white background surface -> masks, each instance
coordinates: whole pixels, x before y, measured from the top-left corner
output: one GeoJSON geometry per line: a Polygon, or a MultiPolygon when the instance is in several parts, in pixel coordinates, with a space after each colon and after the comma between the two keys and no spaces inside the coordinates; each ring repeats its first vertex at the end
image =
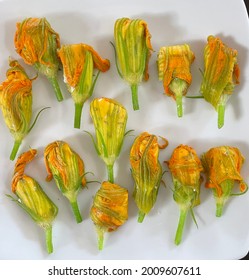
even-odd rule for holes
{"type": "Polygon", "coordinates": [[[232,145],[238,147],[246,158],[242,173],[247,183],[249,182],[248,105],[249,98],[248,21],[243,1],[231,0],[214,0],[204,1],[194,0],[116,1],[112,0],[70,1],[38,1],[24,0],[20,1],[0,1],[0,72],[1,82],[5,80],[5,74],[8,67],[8,56],[18,59],[32,78],[36,72],[29,66],[25,65],[15,52],[13,41],[16,23],[27,17],[46,17],[55,31],[60,34],[62,44],[85,43],[94,47],[102,57],[110,59],[111,69],[99,77],[93,96],[84,106],[82,117],[82,128],[78,130],[73,128],[74,107],[73,102],[63,83],[62,71],[58,74],[65,101],[57,103],[53,91],[45,78],[40,75],[33,83],[33,106],[34,116],[44,105],[52,108],[44,111],[33,130],[24,140],[19,152],[24,152],[30,147],[38,149],[38,157],[26,168],[26,173],[35,178],[59,208],[59,213],[54,223],[53,230],[54,253],[50,256],[46,253],[44,232],[18,207],[4,195],[11,193],[10,186],[14,164],[8,159],[14,142],[0,115],[0,259],[239,259],[247,253],[249,246],[249,195],[232,198],[224,209],[224,216],[219,219],[215,217],[215,204],[210,190],[206,190],[202,183],[201,196],[201,204],[194,209],[199,228],[197,229],[189,215],[187,219],[181,246],[174,246],[174,238],[179,216],[178,207],[172,198],[170,174],[164,176],[167,187],[161,186],[155,206],[142,224],[137,224],[137,208],[132,198],[133,182],[130,174],[129,151],[135,136],[144,131],[165,137],[169,140],[169,146],[159,154],[164,171],[168,169],[162,161],[168,160],[174,148],[181,143],[192,146],[200,156],[211,147],[222,145],[232,145]],[[99,252],[97,248],[97,236],[89,214],[93,196],[99,187],[99,184],[91,184],[79,194],[78,201],[84,220],[81,224],[76,224],[68,202],[58,191],[53,181],[49,183],[45,181],[46,173],[43,157],[43,151],[46,145],[55,140],[65,140],[85,161],[86,171],[92,171],[96,176],[87,175],[88,180],[106,180],[107,176],[104,164],[97,155],[89,136],[82,130],[94,131],[89,112],[89,105],[92,98],[102,96],[113,98],[122,103],[128,111],[127,130],[134,129],[134,135],[126,138],[120,156],[115,163],[115,182],[129,190],[129,220],[115,232],[105,235],[104,251],[99,252]],[[160,46],[188,43],[195,54],[196,58],[192,66],[193,83],[189,89],[189,95],[199,95],[201,76],[199,68],[203,69],[203,49],[209,34],[220,36],[227,45],[238,50],[241,73],[241,82],[226,106],[225,125],[221,130],[217,129],[217,115],[211,105],[202,100],[184,99],[184,116],[177,119],[175,102],[163,94],[163,85],[157,79],[156,58],[160,46]],[[153,53],[149,66],[150,79],[139,87],[140,111],[133,112],[129,86],[118,76],[115,65],[113,48],[109,42],[113,40],[113,28],[116,19],[121,17],[142,18],[147,22],[152,38],[153,53]]]}

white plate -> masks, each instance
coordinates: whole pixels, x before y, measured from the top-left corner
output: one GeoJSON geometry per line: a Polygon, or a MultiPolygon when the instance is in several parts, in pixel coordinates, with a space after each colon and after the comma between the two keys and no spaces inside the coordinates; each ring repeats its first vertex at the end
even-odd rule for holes
{"type": "Polygon", "coordinates": [[[58,103],[50,86],[44,77],[40,76],[33,84],[34,113],[45,106],[51,106],[50,110],[43,112],[35,127],[23,142],[19,152],[24,152],[30,147],[38,149],[38,157],[27,167],[26,172],[37,180],[46,192],[59,207],[59,213],[53,227],[54,254],[46,254],[44,234],[22,210],[4,195],[11,193],[10,186],[14,163],[8,159],[14,141],[0,116],[0,176],[1,180],[0,197],[0,259],[237,259],[243,257],[249,249],[249,194],[231,199],[225,208],[224,217],[215,218],[215,205],[211,191],[202,186],[201,203],[195,210],[198,229],[188,215],[181,246],[174,246],[174,237],[179,215],[178,207],[173,200],[170,188],[172,184],[169,174],[164,176],[168,188],[161,187],[155,206],[142,224],[137,223],[137,209],[132,197],[133,186],[128,157],[134,136],[126,138],[120,155],[115,164],[115,182],[129,189],[129,220],[115,232],[105,235],[104,251],[99,252],[97,248],[97,236],[89,214],[93,196],[99,187],[99,184],[91,184],[79,194],[78,201],[84,220],[80,225],[75,223],[68,201],[60,195],[54,182],[45,182],[46,172],[43,160],[43,150],[46,145],[55,140],[65,140],[84,159],[87,171],[92,171],[96,176],[87,175],[88,179],[106,180],[106,171],[103,163],[96,153],[89,137],[83,130],[94,131],[89,112],[89,105],[92,98],[104,96],[114,98],[123,104],[128,110],[128,119],[127,130],[134,129],[135,136],[145,131],[165,137],[169,140],[169,147],[161,152],[160,159],[165,170],[164,160],[168,160],[174,148],[181,143],[192,146],[200,155],[211,147],[219,145],[231,145],[239,147],[246,160],[241,172],[245,179],[249,183],[249,137],[248,128],[249,112],[248,108],[249,96],[249,67],[248,48],[249,44],[248,19],[243,1],[233,0],[211,0],[207,1],[191,0],[162,0],[118,1],[114,0],[68,1],[64,0],[58,1],[45,0],[41,1],[24,0],[20,1],[0,1],[0,72],[1,82],[5,80],[5,73],[8,67],[8,57],[19,59],[31,77],[35,74],[32,67],[25,65],[15,52],[13,42],[16,22],[20,21],[27,17],[46,17],[52,26],[60,35],[62,44],[83,42],[93,46],[103,58],[110,58],[112,68],[106,73],[100,75],[93,97],[84,105],[81,130],[73,129],[74,106],[73,102],[63,83],[62,72],[59,77],[65,99],[62,103],[58,103]],[[217,115],[211,105],[202,100],[184,100],[184,116],[177,119],[175,103],[172,99],[164,95],[162,83],[158,81],[156,65],[157,52],[161,46],[188,43],[196,56],[192,68],[193,82],[189,90],[190,95],[199,94],[201,78],[199,68],[203,69],[203,49],[209,34],[218,35],[230,46],[238,50],[241,70],[241,84],[235,88],[235,93],[229,101],[226,108],[225,125],[221,130],[217,129],[217,115]],[[140,111],[132,111],[130,88],[118,76],[114,61],[114,51],[109,41],[113,41],[113,29],[115,20],[121,17],[141,18],[147,21],[151,35],[154,51],[149,65],[150,79],[139,87],[140,111]]]}

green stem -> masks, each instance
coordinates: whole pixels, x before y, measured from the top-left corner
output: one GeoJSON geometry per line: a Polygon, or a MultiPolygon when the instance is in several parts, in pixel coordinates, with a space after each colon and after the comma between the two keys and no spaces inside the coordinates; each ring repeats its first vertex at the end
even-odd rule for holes
{"type": "Polygon", "coordinates": [[[70,201],[70,202],[73,212],[75,218],[77,223],[81,223],[82,221],[82,217],[80,213],[78,205],[77,200],[73,201],[70,201]]]}
{"type": "Polygon", "coordinates": [[[48,77],[48,79],[52,85],[58,101],[62,101],[63,99],[62,93],[61,92],[60,87],[58,83],[58,81],[56,77],[48,77]]]}
{"type": "Polygon", "coordinates": [[[15,158],[20,146],[22,142],[22,141],[15,140],[14,145],[11,152],[10,159],[11,160],[13,161],[15,158]]]}
{"type": "Polygon", "coordinates": [[[221,217],[222,215],[224,203],[218,202],[220,203],[216,203],[216,217],[221,217]]]}
{"type": "Polygon", "coordinates": [[[131,85],[132,97],[133,109],[135,110],[139,110],[138,94],[138,86],[136,83],[135,85],[131,85]]]}
{"type": "Polygon", "coordinates": [[[52,225],[49,225],[49,226],[45,228],[46,240],[46,245],[47,251],[50,255],[53,251],[52,236],[52,225]]]}
{"type": "Polygon", "coordinates": [[[146,214],[141,211],[139,211],[138,216],[138,220],[136,220],[140,223],[142,223],[144,219],[145,215],[146,214]]]}
{"type": "Polygon", "coordinates": [[[108,180],[110,183],[114,183],[114,175],[113,168],[113,164],[109,165],[107,165],[108,179],[108,180]]]}
{"type": "Polygon", "coordinates": [[[81,117],[82,113],[83,103],[82,104],[80,103],[75,103],[75,108],[74,123],[74,128],[78,128],[79,130],[81,123],[81,117]]]}
{"type": "Polygon", "coordinates": [[[224,124],[225,109],[225,105],[223,104],[219,104],[218,107],[218,111],[217,109],[218,113],[218,128],[222,128],[224,124]]]}
{"type": "Polygon", "coordinates": [[[174,78],[170,84],[169,87],[172,93],[174,93],[174,94],[176,101],[177,109],[177,113],[178,117],[182,117],[183,113],[182,104],[182,98],[184,93],[186,93],[188,86],[188,85],[185,80],[183,80],[179,78],[174,78]]]}
{"type": "Polygon", "coordinates": [[[180,209],[180,216],[177,229],[175,237],[175,244],[178,245],[181,243],[183,231],[185,223],[186,218],[188,211],[187,209],[180,209]]]}
{"type": "Polygon", "coordinates": [[[98,241],[98,249],[101,251],[102,250],[104,246],[103,247],[104,241],[104,230],[98,227],[97,226],[98,241]]]}
{"type": "Polygon", "coordinates": [[[182,117],[183,113],[182,104],[182,94],[178,94],[177,96],[176,94],[176,101],[177,109],[177,113],[178,117],[182,117]]]}

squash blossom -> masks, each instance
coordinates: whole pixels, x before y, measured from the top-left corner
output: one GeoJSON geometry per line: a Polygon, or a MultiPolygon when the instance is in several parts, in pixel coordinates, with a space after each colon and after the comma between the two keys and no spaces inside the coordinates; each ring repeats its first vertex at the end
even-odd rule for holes
{"type": "Polygon", "coordinates": [[[90,214],[93,222],[96,228],[98,236],[98,246],[99,250],[103,250],[104,234],[105,232],[109,232],[117,230],[120,226],[124,224],[128,218],[128,190],[116,184],[114,184],[106,181],[102,183],[100,188],[95,195],[91,209],[90,214]]]}
{"type": "Polygon", "coordinates": [[[63,45],[58,52],[60,58],[63,66],[64,72],[64,80],[67,85],[68,90],[71,94],[75,104],[75,109],[74,128],[80,128],[80,122],[83,105],[88,98],[92,95],[94,88],[98,75],[97,75],[93,82],[94,68],[105,73],[110,68],[110,64],[109,60],[101,58],[98,54],[92,47],[85,44],[75,44],[73,45],[63,45]]]}
{"type": "Polygon", "coordinates": [[[23,59],[26,63],[33,66],[39,72],[45,75],[52,85],[56,95],[58,101],[62,101],[63,97],[57,80],[57,75],[59,67],[59,59],[57,55],[57,49],[60,48],[60,41],[59,34],[54,31],[47,20],[44,18],[28,18],[17,24],[17,29],[15,34],[14,41],[16,51],[23,59]]]}
{"type": "Polygon", "coordinates": [[[56,141],[51,143],[45,148],[44,155],[45,162],[48,175],[46,179],[47,181],[51,181],[53,177],[58,188],[64,196],[68,199],[71,205],[73,213],[78,224],[83,221],[78,207],[77,198],[80,189],[86,185],[86,181],[84,175],[84,163],[77,153],[73,151],[67,143],[63,141],[56,141]]]}
{"type": "Polygon", "coordinates": [[[149,77],[148,72],[148,65],[152,50],[151,40],[151,35],[148,29],[147,24],[144,20],[138,19],[132,20],[128,18],[121,18],[116,20],[114,30],[114,36],[116,49],[117,59],[116,63],[119,75],[130,85],[132,94],[132,101],[134,110],[139,110],[138,95],[138,86],[143,80],[147,81],[149,77]]]}
{"type": "Polygon", "coordinates": [[[143,222],[144,217],[148,214],[154,205],[156,201],[160,184],[162,177],[162,168],[160,163],[158,159],[159,155],[159,149],[163,149],[167,147],[168,143],[167,139],[161,138],[165,141],[165,145],[159,145],[158,142],[157,137],[146,132],[143,132],[136,138],[131,148],[130,153],[130,160],[132,176],[134,180],[134,189],[133,196],[139,210],[138,218],[138,222],[143,222]]]}
{"type": "Polygon", "coordinates": [[[58,208],[45,193],[37,181],[24,173],[24,169],[29,162],[33,160],[37,153],[37,150],[32,149],[20,155],[16,162],[15,166],[14,173],[12,180],[12,191],[17,197],[17,199],[11,196],[9,196],[12,200],[16,202],[39,226],[45,230],[46,236],[46,244],[48,253],[53,253],[52,234],[52,224],[58,212],[58,208]]]}
{"type": "Polygon", "coordinates": [[[31,129],[29,125],[31,120],[32,112],[32,80],[30,80],[26,73],[20,64],[15,60],[9,62],[10,67],[6,74],[7,78],[0,86],[0,107],[2,111],[5,122],[7,126],[15,141],[10,157],[11,160],[14,160],[24,137],[28,134],[31,129]]]}
{"type": "Polygon", "coordinates": [[[121,104],[116,101],[112,99],[104,98],[96,98],[91,102],[90,107],[90,114],[94,124],[96,136],[96,142],[92,139],[94,143],[96,151],[99,156],[104,162],[107,168],[108,176],[108,181],[114,183],[113,167],[117,157],[119,156],[123,143],[128,115],[126,110],[121,104]]]}
{"type": "Polygon", "coordinates": [[[205,69],[203,74],[203,78],[201,86],[200,91],[207,102],[209,102],[215,109],[218,113],[218,128],[221,128],[224,124],[224,118],[226,102],[232,94],[234,90],[235,85],[239,83],[239,77],[240,71],[239,67],[237,63],[237,57],[238,53],[237,50],[230,48],[223,43],[221,39],[210,35],[207,39],[208,43],[205,48],[204,53],[204,63],[205,69]]]}
{"type": "Polygon", "coordinates": [[[180,145],[176,148],[175,148],[169,161],[166,161],[171,172],[174,186],[173,197],[176,202],[180,208],[180,216],[176,233],[175,238],[175,244],[178,245],[181,243],[184,226],[187,214],[190,211],[195,222],[196,223],[193,212],[193,207],[194,207],[200,204],[200,187],[202,180],[200,173],[203,169],[201,162],[193,148],[186,145],[180,145]]]}
{"type": "Polygon", "coordinates": [[[202,155],[202,161],[207,178],[205,186],[212,189],[216,203],[216,216],[220,217],[222,214],[224,206],[230,197],[234,195],[244,194],[248,190],[248,186],[244,181],[240,173],[242,166],[244,162],[244,158],[239,149],[235,147],[224,146],[214,147],[202,155]],[[237,183],[242,193],[236,194],[232,192],[234,187],[237,183]]]}
{"type": "Polygon", "coordinates": [[[163,84],[166,95],[171,96],[176,100],[177,110],[178,117],[182,117],[183,113],[182,106],[182,97],[187,94],[187,91],[192,81],[192,76],[190,71],[190,67],[193,62],[195,58],[194,53],[190,49],[189,45],[185,44],[183,45],[169,46],[161,47],[158,54],[158,61],[157,59],[159,81],[163,81],[163,84]]]}

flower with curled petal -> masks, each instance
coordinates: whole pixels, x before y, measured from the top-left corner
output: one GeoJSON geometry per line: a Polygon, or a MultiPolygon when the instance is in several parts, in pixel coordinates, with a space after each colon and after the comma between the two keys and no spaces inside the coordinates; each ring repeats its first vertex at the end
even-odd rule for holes
{"type": "Polygon", "coordinates": [[[143,222],[144,217],[150,212],[156,201],[160,184],[162,177],[162,168],[158,158],[159,156],[159,149],[163,149],[167,147],[168,141],[163,138],[165,145],[159,145],[157,137],[147,132],[143,132],[136,138],[131,148],[130,153],[130,160],[132,176],[135,182],[133,195],[138,208],[139,209],[138,222],[143,222]]]}
{"type": "Polygon", "coordinates": [[[6,74],[7,79],[0,85],[0,107],[2,111],[5,122],[7,126],[15,141],[10,157],[11,160],[14,160],[21,144],[24,138],[28,133],[31,129],[30,127],[30,123],[32,115],[32,80],[30,80],[22,66],[15,60],[10,60],[9,63],[10,67],[6,74]]]}
{"type": "Polygon", "coordinates": [[[208,42],[205,48],[204,53],[204,59],[205,67],[201,86],[200,91],[207,102],[209,102],[215,109],[218,113],[218,128],[221,128],[224,124],[225,105],[232,94],[233,94],[235,85],[239,83],[239,78],[240,70],[237,61],[237,57],[238,53],[237,50],[231,48],[224,44],[220,38],[210,35],[207,40],[208,42]]]}
{"type": "Polygon", "coordinates": [[[46,234],[47,253],[53,253],[52,234],[52,224],[58,212],[58,208],[45,193],[37,181],[23,172],[27,164],[33,160],[37,153],[36,149],[32,149],[20,155],[17,160],[15,165],[14,174],[12,180],[12,192],[16,195],[18,199],[11,196],[9,196],[12,200],[16,202],[40,227],[44,229],[46,234]]]}
{"type": "Polygon", "coordinates": [[[58,50],[58,54],[62,63],[64,72],[64,80],[67,85],[68,90],[71,94],[75,104],[75,109],[74,128],[80,128],[80,122],[82,110],[83,105],[88,98],[92,95],[96,81],[98,77],[99,72],[93,82],[94,69],[95,68],[102,72],[106,72],[110,67],[110,63],[108,59],[102,59],[99,55],[91,46],[84,44],[75,44],[71,45],[64,45],[58,50]]]}
{"type": "Polygon", "coordinates": [[[232,192],[236,182],[239,185],[241,193],[240,193],[235,195],[243,194],[249,189],[247,185],[240,174],[242,166],[244,162],[244,158],[242,154],[239,149],[235,147],[225,146],[220,146],[212,148],[202,155],[202,161],[207,178],[205,186],[212,189],[216,203],[216,216],[219,218],[222,214],[224,206],[228,200],[232,196],[236,194],[232,192]]]}
{"type": "Polygon", "coordinates": [[[197,155],[196,151],[191,147],[186,145],[180,145],[175,148],[169,161],[166,162],[172,175],[174,187],[173,195],[174,199],[180,208],[180,216],[178,225],[175,237],[175,244],[179,245],[181,241],[185,222],[187,214],[190,211],[195,222],[196,223],[193,212],[193,207],[194,207],[200,204],[200,186],[202,181],[201,172],[203,169],[201,161],[197,155]]]}
{"type": "Polygon", "coordinates": [[[33,66],[39,72],[45,75],[52,85],[56,95],[58,101],[62,101],[63,97],[57,80],[57,74],[59,67],[59,59],[57,54],[57,50],[60,46],[60,39],[59,34],[54,31],[48,21],[44,18],[28,18],[19,23],[17,23],[17,27],[15,35],[14,40],[16,51],[23,59],[26,63],[33,66]]]}
{"type": "Polygon", "coordinates": [[[143,19],[137,19],[121,18],[116,20],[114,28],[114,35],[117,58],[116,62],[119,75],[130,85],[132,93],[132,101],[134,110],[139,110],[138,95],[137,97],[138,85],[142,82],[143,78],[146,82],[149,78],[148,69],[148,65],[152,50],[151,40],[151,35],[149,32],[147,24],[143,19]]]}
{"type": "Polygon", "coordinates": [[[116,184],[115,184],[106,181],[102,183],[100,188],[95,195],[91,209],[90,214],[93,222],[97,230],[98,238],[98,246],[99,250],[103,250],[104,233],[113,231],[117,230],[120,226],[124,224],[128,218],[128,190],[116,184]]]}
{"type": "Polygon", "coordinates": [[[82,222],[82,218],[78,207],[77,198],[80,189],[86,185],[86,182],[84,170],[84,162],[76,152],[72,150],[70,146],[66,142],[62,141],[54,141],[45,147],[44,156],[45,162],[48,174],[47,181],[54,179],[56,184],[58,188],[61,192],[69,201],[71,205],[75,218],[78,223],[82,222]]]}
{"type": "Polygon", "coordinates": [[[169,46],[161,47],[158,54],[158,61],[157,59],[159,81],[162,79],[165,92],[168,96],[172,96],[176,100],[178,117],[182,117],[182,97],[187,94],[188,89],[192,81],[192,76],[190,71],[190,67],[193,62],[195,58],[194,53],[190,49],[189,45],[185,44],[183,45],[169,46]]]}

